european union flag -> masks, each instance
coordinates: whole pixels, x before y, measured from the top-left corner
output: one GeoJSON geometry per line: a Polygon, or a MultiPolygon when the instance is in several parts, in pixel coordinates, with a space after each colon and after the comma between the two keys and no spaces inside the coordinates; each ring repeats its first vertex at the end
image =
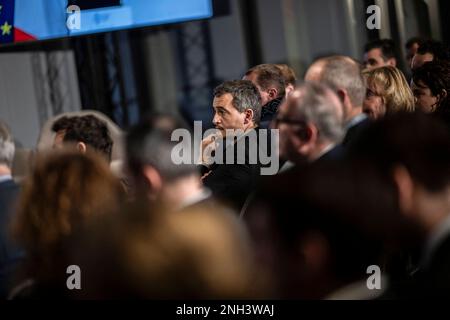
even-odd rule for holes
{"type": "Polygon", "coordinates": [[[0,43],[9,43],[14,42],[14,14],[15,0],[0,0],[0,43]]]}

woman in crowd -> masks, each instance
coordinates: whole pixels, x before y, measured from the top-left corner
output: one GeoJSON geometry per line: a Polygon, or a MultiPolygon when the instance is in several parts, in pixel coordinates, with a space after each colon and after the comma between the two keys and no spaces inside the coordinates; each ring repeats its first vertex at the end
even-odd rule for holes
{"type": "Polygon", "coordinates": [[[24,298],[57,296],[64,297],[67,276],[66,272],[68,265],[77,264],[67,260],[68,251],[67,245],[74,234],[88,226],[92,221],[96,220],[119,210],[123,193],[120,183],[111,172],[106,161],[93,154],[81,154],[75,151],[63,151],[37,158],[36,166],[33,173],[25,183],[19,203],[19,207],[13,226],[13,234],[26,251],[27,255],[26,261],[18,273],[17,284],[12,293],[13,298],[24,298]]]}
{"type": "Polygon", "coordinates": [[[367,91],[363,106],[363,110],[371,119],[377,119],[386,115],[401,111],[414,111],[414,98],[412,93],[404,76],[400,70],[391,66],[387,66],[370,70],[364,71],[363,74],[366,80],[367,91]]]}
{"type": "Polygon", "coordinates": [[[414,71],[411,85],[415,98],[416,108],[426,113],[435,113],[449,116],[450,111],[450,99],[449,95],[450,85],[450,63],[446,61],[434,61],[425,64],[414,71]]]}

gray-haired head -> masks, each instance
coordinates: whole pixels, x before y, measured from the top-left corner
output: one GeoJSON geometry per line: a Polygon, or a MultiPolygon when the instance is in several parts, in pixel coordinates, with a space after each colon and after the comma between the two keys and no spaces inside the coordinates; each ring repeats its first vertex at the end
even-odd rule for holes
{"type": "MultiPolygon", "coordinates": [[[[167,183],[193,174],[199,174],[198,168],[193,164],[176,164],[172,159],[172,150],[180,143],[171,140],[171,136],[174,130],[179,129],[186,129],[181,121],[169,116],[159,116],[149,121],[144,122],[132,128],[129,132],[126,138],[126,153],[128,169],[135,179],[139,180],[143,175],[142,171],[145,166],[150,166],[156,169],[161,176],[167,183]]],[[[188,151],[192,141],[183,141],[188,151]]]]}
{"type": "Polygon", "coordinates": [[[9,168],[13,167],[12,166],[15,150],[15,146],[13,138],[11,133],[7,125],[1,121],[0,122],[0,165],[5,165],[9,168]]]}
{"type": "Polygon", "coordinates": [[[261,115],[261,97],[257,88],[251,81],[247,80],[235,80],[231,81],[227,81],[216,87],[214,91],[214,97],[220,97],[225,94],[230,94],[233,98],[232,105],[241,113],[250,108],[253,112],[253,120],[255,124],[259,124],[260,119],[261,115]]]}
{"type": "Polygon", "coordinates": [[[290,114],[306,123],[311,123],[315,125],[319,133],[319,141],[326,141],[335,143],[339,143],[343,137],[344,133],[343,121],[344,123],[343,109],[340,101],[336,94],[328,87],[318,83],[310,82],[306,82],[297,87],[295,91],[290,96],[287,101],[290,114]]]}
{"type": "Polygon", "coordinates": [[[305,81],[317,81],[325,84],[336,91],[340,89],[346,90],[351,103],[354,108],[362,106],[366,91],[365,81],[362,75],[362,65],[350,57],[342,56],[330,56],[315,61],[310,67],[305,77],[305,81]]]}

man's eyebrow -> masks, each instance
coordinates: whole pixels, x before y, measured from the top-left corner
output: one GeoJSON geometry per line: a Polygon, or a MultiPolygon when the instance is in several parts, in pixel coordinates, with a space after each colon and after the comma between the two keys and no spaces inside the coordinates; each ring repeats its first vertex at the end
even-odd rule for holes
{"type": "Polygon", "coordinates": [[[214,108],[219,110],[220,109],[222,111],[227,111],[224,107],[220,106],[215,106],[214,108]]]}

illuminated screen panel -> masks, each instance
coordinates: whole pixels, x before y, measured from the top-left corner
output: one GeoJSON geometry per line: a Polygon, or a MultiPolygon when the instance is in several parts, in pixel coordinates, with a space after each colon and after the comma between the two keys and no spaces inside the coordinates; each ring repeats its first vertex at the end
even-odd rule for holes
{"type": "Polygon", "coordinates": [[[96,0],[0,0],[0,43],[20,42],[34,40],[42,40],[58,38],[124,29],[158,25],[208,18],[213,14],[211,0],[96,0]],[[79,7],[82,11],[73,11],[68,9],[75,9],[79,7]]]}

